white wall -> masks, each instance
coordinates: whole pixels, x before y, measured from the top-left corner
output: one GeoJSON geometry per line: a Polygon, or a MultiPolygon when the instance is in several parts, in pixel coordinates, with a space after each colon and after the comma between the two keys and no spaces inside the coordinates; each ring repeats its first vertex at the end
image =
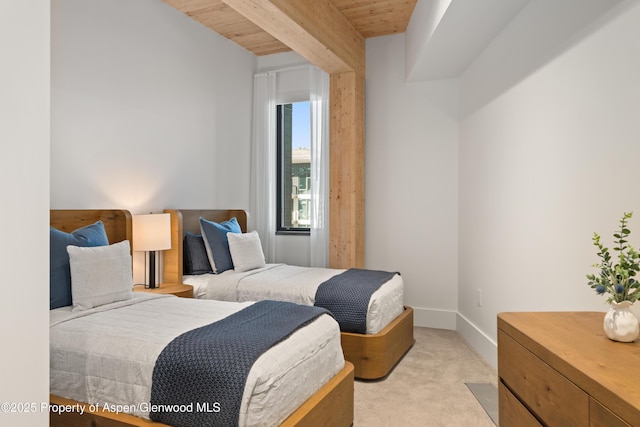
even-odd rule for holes
{"type": "MultiPolygon", "coordinates": [[[[164,208],[230,208],[249,209],[250,148],[253,82],[256,60],[254,55],[160,1],[150,0],[129,1],[125,0],[52,0],[51,135],[51,208],[124,208],[136,213],[160,212],[164,208]]],[[[143,283],[145,279],[143,253],[134,253],[134,283],[143,283]]]]}
{"type": "Polygon", "coordinates": [[[0,264],[3,276],[2,297],[0,301],[0,322],[2,379],[0,383],[0,402],[15,403],[33,402],[38,405],[35,412],[10,413],[0,410],[0,426],[48,426],[48,410],[40,410],[40,404],[48,402],[49,340],[48,317],[48,231],[45,225],[48,221],[49,197],[48,179],[49,171],[49,0],[22,2],[0,2],[0,50],[3,56],[3,64],[0,68],[0,139],[4,151],[0,159],[0,185],[3,207],[0,211],[0,219],[3,224],[3,248],[0,264]]]}
{"type": "MultiPolygon", "coordinates": [[[[631,222],[631,244],[640,246],[640,200],[638,196],[638,162],[640,151],[638,120],[640,109],[640,26],[640,3],[628,1],[589,27],[572,34],[566,27],[571,27],[571,8],[557,9],[558,14],[566,14],[565,20],[541,12],[550,2],[531,2],[461,77],[460,166],[459,321],[458,330],[491,362],[495,364],[496,315],[503,311],[589,310],[605,311],[604,298],[598,296],[587,286],[585,276],[598,259],[591,241],[592,233],[597,230],[611,244],[611,235],[624,211],[635,211],[637,216],[631,222]],[[547,39],[549,32],[562,36],[560,42],[547,39]],[[482,291],[482,307],[477,304],[477,289],[482,291]],[[542,38],[530,28],[545,28],[542,38]]],[[[575,1],[573,11],[585,10],[587,3],[575,1]]],[[[603,2],[593,1],[591,5],[597,7],[603,2]]]]}
{"type": "Polygon", "coordinates": [[[365,91],[365,264],[367,268],[400,271],[405,285],[405,303],[415,309],[415,325],[454,329],[458,294],[458,210],[457,206],[458,170],[458,85],[456,80],[410,83],[405,83],[404,56],[404,34],[366,39],[367,72],[365,91]]]}
{"type": "Polygon", "coordinates": [[[91,0],[52,0],[52,123],[51,208],[126,208],[135,213],[145,213],[170,207],[189,208],[248,208],[252,90],[255,56],[167,5],[157,0],[91,0]]]}

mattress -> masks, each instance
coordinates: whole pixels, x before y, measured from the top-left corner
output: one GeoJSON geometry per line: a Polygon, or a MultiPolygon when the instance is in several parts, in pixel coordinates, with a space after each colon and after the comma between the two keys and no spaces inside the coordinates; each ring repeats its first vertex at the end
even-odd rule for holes
{"type": "MultiPolygon", "coordinates": [[[[194,297],[199,298],[240,302],[264,300],[268,299],[273,300],[294,302],[299,304],[314,305],[316,291],[319,285],[328,279],[346,270],[340,269],[317,268],[293,266],[284,264],[268,264],[264,267],[244,272],[229,270],[219,274],[187,275],[183,276],[183,282],[194,286],[194,297]]],[[[403,282],[402,277],[398,274],[381,286],[372,296],[368,306],[366,334],[377,334],[404,311],[403,282]]]]}
{"type": "MultiPolygon", "coordinates": [[[[133,299],[79,312],[72,312],[69,306],[50,311],[50,392],[55,395],[83,402],[102,405],[148,419],[153,368],[158,355],[173,338],[187,331],[219,320],[252,304],[215,301],[200,301],[172,296],[135,293],[133,299]]],[[[272,426],[280,423],[345,366],[337,323],[329,315],[322,315],[260,356],[249,373],[242,400],[239,422],[239,426],[272,426]]]]}

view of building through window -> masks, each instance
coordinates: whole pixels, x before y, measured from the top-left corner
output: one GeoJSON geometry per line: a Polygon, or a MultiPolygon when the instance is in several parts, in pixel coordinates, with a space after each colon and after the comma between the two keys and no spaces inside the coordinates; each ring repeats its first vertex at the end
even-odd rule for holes
{"type": "Polygon", "coordinates": [[[277,131],[278,155],[278,231],[308,231],[310,226],[310,205],[311,201],[310,192],[310,164],[311,160],[310,141],[310,105],[309,101],[278,105],[277,113],[278,121],[277,131]]]}

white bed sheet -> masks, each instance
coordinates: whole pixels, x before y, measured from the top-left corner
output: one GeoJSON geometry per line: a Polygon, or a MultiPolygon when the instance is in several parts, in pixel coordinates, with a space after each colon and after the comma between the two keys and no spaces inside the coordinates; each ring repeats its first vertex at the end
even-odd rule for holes
{"type": "MultiPolygon", "coordinates": [[[[319,285],[330,278],[345,271],[341,269],[317,268],[293,266],[284,264],[267,264],[265,267],[244,272],[237,272],[233,270],[228,270],[220,274],[184,275],[183,282],[194,286],[194,297],[225,301],[236,301],[240,302],[266,300],[288,301],[300,304],[309,305],[314,305],[316,291],[319,285]]],[[[366,334],[377,334],[399,315],[404,311],[403,283],[402,277],[398,273],[374,292],[370,300],[367,314],[366,329],[366,334]]]]}
{"type": "MultiPolygon", "coordinates": [[[[149,419],[147,405],[150,400],[153,367],[160,352],[173,338],[187,331],[219,320],[251,304],[178,298],[174,296],[133,293],[135,298],[80,312],[71,312],[70,307],[50,310],[50,392],[55,395],[91,404],[127,405],[128,413],[149,419]]],[[[266,352],[257,360],[250,372],[243,396],[239,421],[241,426],[272,426],[280,423],[345,366],[337,323],[326,314],[318,318],[266,352]]]]}

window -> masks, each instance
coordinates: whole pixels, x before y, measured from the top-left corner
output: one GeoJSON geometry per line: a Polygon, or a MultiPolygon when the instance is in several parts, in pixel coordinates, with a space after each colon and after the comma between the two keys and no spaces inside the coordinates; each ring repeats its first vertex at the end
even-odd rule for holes
{"type": "Polygon", "coordinates": [[[277,204],[277,232],[282,234],[287,233],[309,234],[310,226],[310,205],[311,201],[310,182],[311,161],[310,138],[310,101],[282,104],[277,106],[277,204]]]}

